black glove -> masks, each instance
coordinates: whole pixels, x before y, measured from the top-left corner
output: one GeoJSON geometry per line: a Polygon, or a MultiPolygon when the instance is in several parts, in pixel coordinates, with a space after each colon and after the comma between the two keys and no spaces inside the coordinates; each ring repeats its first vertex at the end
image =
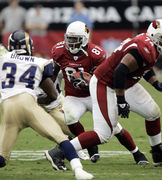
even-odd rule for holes
{"type": "Polygon", "coordinates": [[[130,106],[129,105],[125,100],[124,96],[118,96],[117,94],[117,99],[118,111],[118,115],[121,115],[121,118],[128,118],[129,116],[130,110],[130,106]]]}
{"type": "Polygon", "coordinates": [[[159,82],[158,80],[156,81],[151,85],[156,89],[157,89],[157,90],[162,92],[162,82],[159,82]]]}

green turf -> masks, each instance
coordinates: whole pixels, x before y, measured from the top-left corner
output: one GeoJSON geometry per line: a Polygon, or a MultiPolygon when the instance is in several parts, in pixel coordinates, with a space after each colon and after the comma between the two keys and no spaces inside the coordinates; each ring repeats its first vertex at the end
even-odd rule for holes
{"type": "MultiPolygon", "coordinates": [[[[94,164],[89,161],[82,161],[85,170],[92,173],[95,177],[95,180],[162,180],[162,167],[157,167],[155,168],[152,164],[152,158],[151,158],[149,142],[146,133],[144,123],[144,119],[132,112],[129,119],[121,119],[119,120],[122,126],[130,132],[141,151],[145,152],[150,164],[146,166],[140,166],[136,165],[131,154],[127,155],[118,155],[110,157],[103,157],[98,163],[94,164]]],[[[43,160],[29,161],[10,160],[8,165],[4,168],[0,169],[0,180],[65,180],[71,180],[75,179],[72,171],[63,172],[59,171],[53,171],[50,164],[46,159],[41,159],[43,160]]],[[[51,148],[56,145],[54,143],[40,136],[40,135],[29,128],[22,131],[16,144],[12,150],[43,150],[51,148]]],[[[126,151],[126,149],[120,145],[116,138],[114,136],[109,143],[99,146],[99,150],[126,151]]],[[[162,93],[155,91],[151,86],[146,83],[142,81],[142,83],[151,94],[161,108],[162,108],[162,93]]],[[[86,113],[82,118],[81,121],[84,125],[86,130],[92,129],[92,119],[90,113],[86,113]]],[[[68,162],[66,160],[66,165],[70,167],[68,162]]]]}

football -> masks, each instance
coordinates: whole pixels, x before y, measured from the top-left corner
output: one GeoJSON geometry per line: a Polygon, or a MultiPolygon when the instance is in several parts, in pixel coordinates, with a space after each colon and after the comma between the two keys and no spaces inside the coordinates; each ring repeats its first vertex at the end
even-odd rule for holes
{"type": "Polygon", "coordinates": [[[83,80],[89,85],[90,80],[92,76],[92,75],[86,72],[76,71],[78,72],[74,72],[73,75],[76,79],[82,79],[83,80]]]}
{"type": "Polygon", "coordinates": [[[92,76],[92,75],[86,72],[82,72],[81,71],[77,72],[74,72],[71,76],[71,82],[75,88],[81,89],[84,90],[88,90],[89,88],[89,83],[92,76]]]}

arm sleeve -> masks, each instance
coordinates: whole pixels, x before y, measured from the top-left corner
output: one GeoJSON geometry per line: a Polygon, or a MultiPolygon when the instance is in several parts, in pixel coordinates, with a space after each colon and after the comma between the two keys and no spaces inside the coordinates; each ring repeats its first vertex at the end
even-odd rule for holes
{"type": "Polygon", "coordinates": [[[50,63],[44,67],[44,72],[43,73],[42,80],[46,79],[48,77],[52,77],[53,75],[53,65],[54,64],[50,63]]]}
{"type": "Polygon", "coordinates": [[[139,67],[139,68],[143,66],[143,60],[137,49],[132,49],[127,52],[132,55],[136,60],[139,67]]]}
{"type": "Polygon", "coordinates": [[[153,76],[155,76],[155,73],[153,69],[149,70],[143,77],[146,81],[150,81],[148,80],[153,76]]]}
{"type": "Polygon", "coordinates": [[[125,64],[121,63],[116,67],[114,74],[114,81],[113,79],[114,83],[113,81],[114,85],[114,88],[119,89],[125,89],[126,80],[127,78],[127,74],[129,73],[129,69],[125,64]]]}

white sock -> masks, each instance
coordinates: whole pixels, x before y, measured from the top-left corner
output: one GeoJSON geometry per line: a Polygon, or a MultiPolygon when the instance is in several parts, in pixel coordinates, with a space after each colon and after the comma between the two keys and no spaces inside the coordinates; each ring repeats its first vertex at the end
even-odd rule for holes
{"type": "Polygon", "coordinates": [[[74,147],[76,151],[82,150],[81,144],[80,143],[78,137],[73,138],[71,141],[70,141],[74,147]]]}
{"type": "Polygon", "coordinates": [[[149,137],[150,145],[153,146],[154,146],[161,143],[161,133],[157,134],[159,135],[151,136],[147,136],[149,137]]]}
{"type": "Polygon", "coordinates": [[[70,163],[71,166],[73,171],[75,171],[75,169],[80,168],[82,169],[83,168],[79,158],[75,158],[71,160],[70,163]]]}
{"type": "Polygon", "coordinates": [[[132,154],[137,152],[139,150],[137,146],[136,147],[133,151],[130,151],[132,154]]]}

